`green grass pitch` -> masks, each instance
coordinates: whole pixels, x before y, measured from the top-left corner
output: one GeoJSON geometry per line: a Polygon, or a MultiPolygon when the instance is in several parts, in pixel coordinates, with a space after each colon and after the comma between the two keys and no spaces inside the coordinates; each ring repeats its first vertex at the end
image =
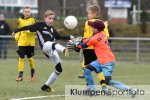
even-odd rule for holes
{"type": "MultiPolygon", "coordinates": [[[[30,71],[27,59],[26,58],[25,63],[24,80],[21,82],[16,82],[16,78],[18,74],[17,69],[17,59],[9,59],[5,60],[0,60],[0,100],[8,100],[16,98],[32,97],[41,96],[60,95],[64,95],[65,93],[65,85],[84,85],[86,80],[82,79],[77,78],[79,77],[77,76],[81,74],[81,64],[79,61],[75,60],[63,60],[62,65],[63,69],[63,73],[60,75],[52,86],[52,88],[56,91],[51,93],[49,93],[41,91],[40,88],[45,82],[48,78],[50,74],[54,69],[53,65],[52,64],[49,60],[41,59],[35,59],[36,79],[35,81],[30,81],[30,71]]],[[[113,75],[113,79],[118,80],[125,83],[129,85],[150,85],[150,68],[149,63],[141,63],[137,64],[133,63],[128,63],[122,62],[124,63],[118,62],[120,63],[116,63],[116,68],[114,71],[113,75]]],[[[64,97],[48,97],[46,98],[41,98],[37,100],[63,100],[66,98],[64,97]]],[[[95,84],[99,84],[97,77],[97,76],[94,72],[93,75],[95,79],[95,84]]],[[[34,99],[32,100],[36,100],[38,99],[34,99]]]]}

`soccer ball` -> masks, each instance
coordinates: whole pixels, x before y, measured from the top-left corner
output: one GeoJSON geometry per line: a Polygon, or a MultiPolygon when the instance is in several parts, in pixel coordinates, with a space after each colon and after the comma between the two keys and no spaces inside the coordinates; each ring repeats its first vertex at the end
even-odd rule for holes
{"type": "Polygon", "coordinates": [[[72,29],[76,28],[76,27],[78,23],[78,22],[75,16],[67,16],[64,21],[64,24],[67,29],[72,29]]]}

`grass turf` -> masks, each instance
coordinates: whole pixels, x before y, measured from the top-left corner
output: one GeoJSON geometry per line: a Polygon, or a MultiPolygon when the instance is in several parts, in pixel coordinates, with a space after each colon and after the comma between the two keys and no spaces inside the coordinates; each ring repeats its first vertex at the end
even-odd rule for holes
{"type": "MultiPolygon", "coordinates": [[[[64,95],[65,87],[65,85],[84,85],[86,80],[82,79],[77,78],[79,77],[77,76],[81,74],[81,64],[79,61],[75,60],[64,60],[62,64],[63,68],[63,72],[58,78],[52,86],[52,88],[56,91],[52,93],[50,93],[44,92],[40,90],[40,88],[45,82],[48,78],[50,74],[54,69],[53,65],[52,64],[49,60],[42,59],[42,60],[37,59],[35,60],[36,76],[36,80],[32,81],[30,81],[30,71],[29,67],[28,62],[29,61],[25,60],[25,64],[24,79],[22,82],[16,82],[15,80],[18,74],[17,69],[17,59],[8,59],[6,60],[0,60],[0,100],[8,100],[14,98],[32,97],[36,96],[40,96],[59,95],[64,95]]],[[[149,74],[150,69],[149,64],[150,63],[141,63],[137,64],[133,63],[123,63],[119,62],[121,63],[116,63],[116,68],[114,71],[113,75],[113,79],[123,82],[129,85],[150,85],[149,74]]],[[[64,97],[57,97],[53,98],[43,98],[39,100],[51,100],[49,99],[58,100],[63,100],[66,98],[64,97]]],[[[95,79],[95,84],[99,84],[97,77],[95,73],[93,73],[93,75],[95,79]]],[[[36,100],[38,99],[33,99],[36,100]]]]}

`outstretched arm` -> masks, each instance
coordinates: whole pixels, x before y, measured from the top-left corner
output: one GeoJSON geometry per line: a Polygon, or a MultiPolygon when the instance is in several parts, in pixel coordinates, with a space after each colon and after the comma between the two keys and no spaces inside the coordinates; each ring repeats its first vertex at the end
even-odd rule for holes
{"type": "Polygon", "coordinates": [[[87,48],[88,47],[86,43],[79,43],[77,46],[77,48],[87,48]]]}
{"type": "Polygon", "coordinates": [[[81,40],[81,42],[76,46],[79,48],[86,48],[90,46],[94,45],[94,41],[90,38],[85,39],[81,40]]]}
{"type": "Polygon", "coordinates": [[[54,34],[57,40],[61,39],[64,40],[69,40],[75,37],[71,36],[63,36],[59,34],[61,33],[58,33],[53,27],[54,31],[54,34]]]}
{"type": "Polygon", "coordinates": [[[15,33],[22,31],[29,30],[32,32],[35,32],[38,28],[38,24],[36,22],[35,24],[27,26],[22,27],[15,30],[12,34],[14,37],[15,33]]]}

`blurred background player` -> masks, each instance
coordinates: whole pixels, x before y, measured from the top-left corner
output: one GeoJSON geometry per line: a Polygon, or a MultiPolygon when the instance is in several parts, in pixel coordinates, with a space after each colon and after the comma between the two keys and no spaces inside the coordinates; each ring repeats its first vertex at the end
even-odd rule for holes
{"type": "MultiPolygon", "coordinates": [[[[0,17],[0,35],[9,35],[10,33],[10,27],[9,26],[5,20],[5,18],[3,14],[1,14],[0,17]]],[[[0,38],[0,58],[5,59],[7,58],[7,50],[8,38],[0,38]]]]}
{"type": "MultiPolygon", "coordinates": [[[[23,79],[24,61],[25,54],[27,56],[29,63],[31,71],[31,78],[29,79],[34,80],[35,78],[34,60],[33,57],[34,53],[35,39],[35,33],[33,32],[31,32],[27,30],[25,31],[19,32],[15,35],[15,39],[17,42],[17,44],[19,48],[17,52],[19,56],[18,63],[18,68],[19,74],[16,80],[17,81],[22,81],[23,79]]],[[[18,28],[25,27],[23,26],[28,26],[33,24],[37,21],[32,17],[31,16],[31,8],[27,6],[23,8],[23,10],[22,17],[18,19],[18,28]]]]}
{"type": "MultiPolygon", "coordinates": [[[[100,7],[97,5],[89,5],[86,10],[87,11],[87,15],[88,19],[85,23],[84,33],[83,35],[83,39],[89,38],[93,36],[92,27],[88,25],[88,21],[92,21],[99,20],[100,14],[100,7]]],[[[92,46],[88,46],[90,47],[83,49],[83,54],[82,67],[83,71],[81,76],[78,77],[80,78],[84,78],[84,68],[93,61],[97,59],[96,55],[95,54],[94,50],[92,46]]],[[[98,80],[99,78],[101,85],[102,83],[102,87],[103,86],[107,85],[105,83],[105,79],[102,73],[99,73],[98,76],[98,80]]],[[[107,27],[107,25],[104,30],[107,37],[109,37],[109,35],[107,27]]]]}
{"type": "MultiPolygon", "coordinates": [[[[55,69],[51,74],[48,79],[41,88],[44,91],[51,92],[51,86],[56,79],[61,73],[62,71],[61,60],[59,56],[58,52],[64,53],[66,57],[69,53],[68,54],[68,49],[58,43],[55,42],[56,39],[69,40],[75,37],[71,36],[62,36],[54,29],[52,25],[53,25],[55,16],[55,13],[51,10],[46,10],[44,16],[44,22],[36,22],[35,24],[28,26],[24,26],[26,27],[19,28],[13,33],[11,34],[13,35],[17,32],[23,31],[26,30],[30,30],[32,32],[36,32],[37,34],[37,35],[39,42],[41,48],[43,52],[46,56],[47,57],[51,60],[55,67],[55,69]]],[[[30,33],[25,33],[28,34],[30,35],[30,33]]]]}

